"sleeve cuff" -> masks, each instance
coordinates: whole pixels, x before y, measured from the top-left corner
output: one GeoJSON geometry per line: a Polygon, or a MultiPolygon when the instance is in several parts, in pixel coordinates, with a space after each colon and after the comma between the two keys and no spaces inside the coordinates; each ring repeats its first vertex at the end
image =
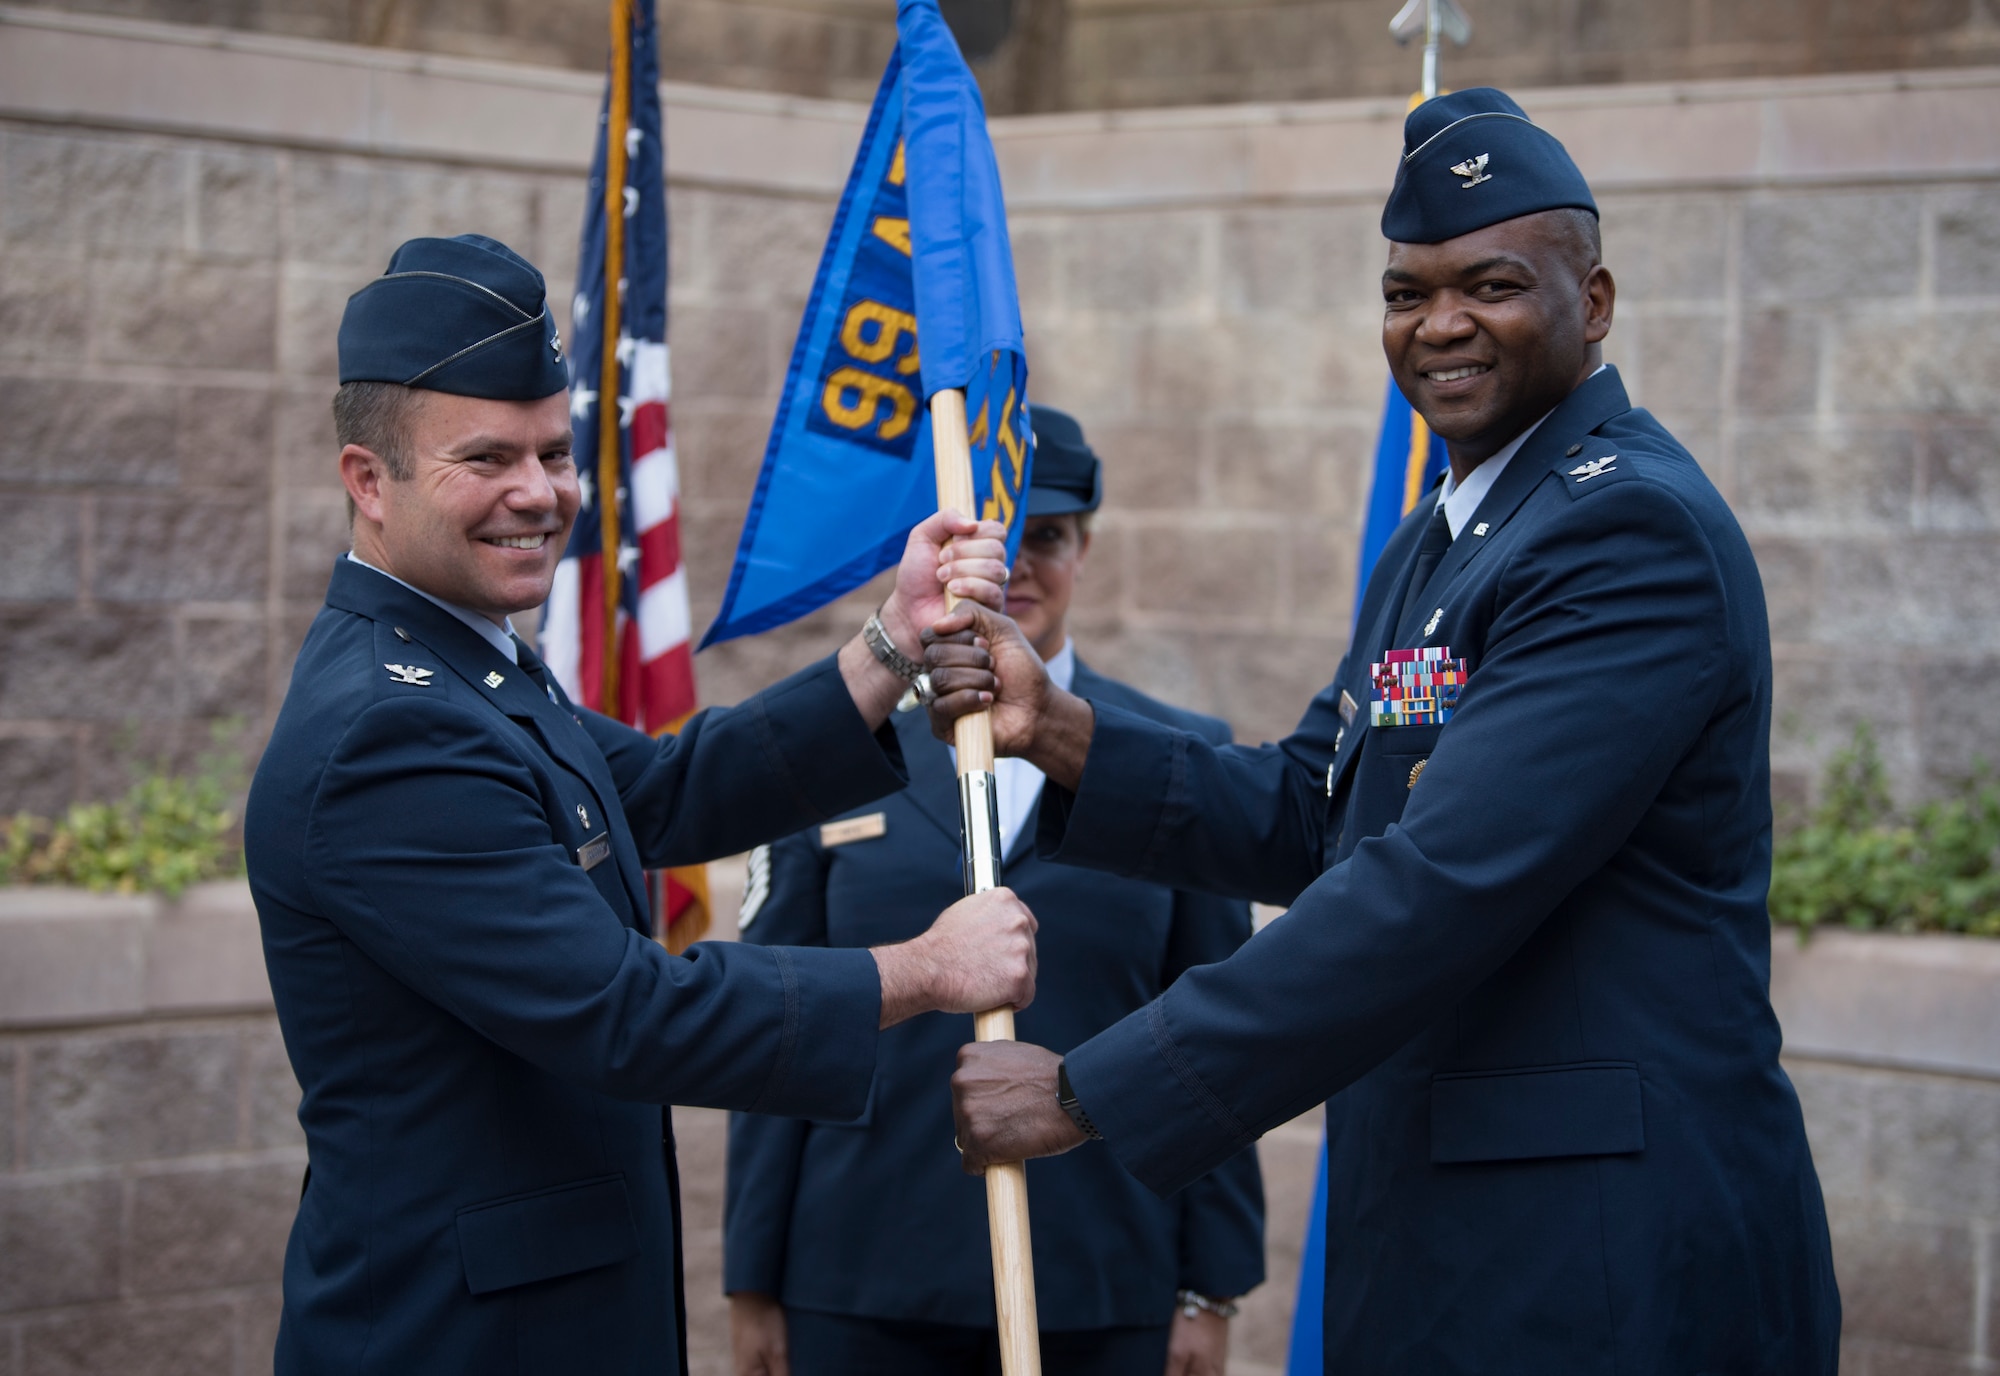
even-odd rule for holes
{"type": "Polygon", "coordinates": [[[1066,1060],[1072,1089],[1115,1156],[1135,1178],[1163,1197],[1180,1191],[1256,1138],[1200,1078],[1173,1040],[1167,1025],[1167,995],[1141,1008],[1067,1054],[1066,1060]]]}
{"type": "Polygon", "coordinates": [[[1036,847],[1042,859],[1103,869],[1126,876],[1144,875],[1150,868],[1170,790],[1185,786],[1184,752],[1173,729],[1092,699],[1095,723],[1082,777],[1075,793],[1048,784],[1040,816],[1036,847]]]}
{"type": "Polygon", "coordinates": [[[879,969],[868,949],[766,947],[776,962],[785,997],[785,1023],[776,1067],[750,1111],[838,1121],[855,1118],[864,1111],[875,1068],[880,1018],[879,969]]]}

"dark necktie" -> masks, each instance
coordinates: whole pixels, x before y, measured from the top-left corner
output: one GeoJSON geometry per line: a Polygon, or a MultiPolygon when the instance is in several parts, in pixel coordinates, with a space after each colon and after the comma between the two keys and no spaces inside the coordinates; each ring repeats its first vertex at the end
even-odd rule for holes
{"type": "Polygon", "coordinates": [[[545,664],[525,640],[516,634],[512,637],[515,645],[518,666],[544,693],[554,699],[549,687],[549,679],[545,664]]]}
{"type": "Polygon", "coordinates": [[[1439,503],[1425,528],[1416,555],[1411,577],[1396,622],[1396,635],[1414,612],[1419,612],[1429,580],[1453,540],[1443,504],[1439,503]]]}

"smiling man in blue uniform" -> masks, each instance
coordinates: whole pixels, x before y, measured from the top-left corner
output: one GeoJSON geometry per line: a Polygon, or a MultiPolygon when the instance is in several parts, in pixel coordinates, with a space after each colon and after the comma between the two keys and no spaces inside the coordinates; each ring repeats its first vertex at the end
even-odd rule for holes
{"type": "MultiPolygon", "coordinates": [[[[278,1015],[300,1087],[310,1166],[286,1256],[278,1373],[655,1373],[686,1368],[670,1102],[842,1117],[862,1110],[880,1029],[924,1011],[1024,1004],[1033,994],[1033,918],[1008,891],[961,901],[914,939],[865,951],[698,946],[677,958],[652,941],[642,870],[733,853],[903,787],[907,777],[888,715],[905,686],[858,637],[832,657],[731,708],[697,714],[677,737],[657,740],[570,703],[506,618],[545,600],[579,502],[561,350],[538,271],[496,241],[472,235],[410,241],[349,304],[340,332],[339,467],[353,511],[353,551],[338,561],[254,782],[246,817],[246,853],[278,1015]]],[[[997,606],[1005,576],[1003,530],[941,515],[916,528],[880,621],[907,654],[951,590],[997,606]]]]}
{"type": "Polygon", "coordinates": [[[1560,144],[1500,92],[1479,88],[1430,101],[1409,114],[1396,184],[1385,211],[1384,346],[1397,384],[1450,451],[1450,477],[1396,532],[1372,574],[1347,657],[1288,740],[1259,749],[1224,747],[1053,688],[1014,628],[987,612],[947,619],[941,632],[976,622],[989,648],[944,641],[929,651],[943,718],[995,694],[995,736],[1047,774],[1038,845],[1050,857],[1290,906],[1230,960],[1188,972],[1156,1001],[1061,1057],[1027,1044],[964,1047],[953,1093],[966,1166],[1064,1151],[1096,1135],[1143,1181],[1170,1192],[1316,1101],[1329,1099],[1325,1369],[1348,1376],[1420,1373],[1832,1376],[1840,1317],[1823,1205],[1768,995],[1770,656],[1761,582],[1741,529],[1695,461],[1600,360],[1615,302],[1588,186],[1560,144]]]}

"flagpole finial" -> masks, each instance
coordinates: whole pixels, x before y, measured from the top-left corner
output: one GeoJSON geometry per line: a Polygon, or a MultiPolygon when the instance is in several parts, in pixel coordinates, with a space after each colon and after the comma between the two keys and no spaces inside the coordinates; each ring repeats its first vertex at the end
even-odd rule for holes
{"type": "Polygon", "coordinates": [[[1472,30],[1471,22],[1455,0],[1408,0],[1390,23],[1390,31],[1399,44],[1406,44],[1422,33],[1424,41],[1424,56],[1421,94],[1425,101],[1438,95],[1439,52],[1442,37],[1449,37],[1455,45],[1462,46],[1469,40],[1472,30]]]}

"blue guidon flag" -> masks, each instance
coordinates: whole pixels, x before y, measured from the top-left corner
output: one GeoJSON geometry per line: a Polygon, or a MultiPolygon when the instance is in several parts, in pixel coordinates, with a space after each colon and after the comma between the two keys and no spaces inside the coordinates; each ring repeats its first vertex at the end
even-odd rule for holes
{"type": "Polygon", "coordinates": [[[1010,525],[1010,555],[1017,550],[1032,459],[1022,329],[1000,183],[981,96],[934,0],[900,0],[897,44],[877,93],[814,283],[721,609],[703,646],[783,625],[847,592],[898,560],[910,528],[938,508],[926,400],[941,389],[965,389],[978,515],[1010,525]]]}

